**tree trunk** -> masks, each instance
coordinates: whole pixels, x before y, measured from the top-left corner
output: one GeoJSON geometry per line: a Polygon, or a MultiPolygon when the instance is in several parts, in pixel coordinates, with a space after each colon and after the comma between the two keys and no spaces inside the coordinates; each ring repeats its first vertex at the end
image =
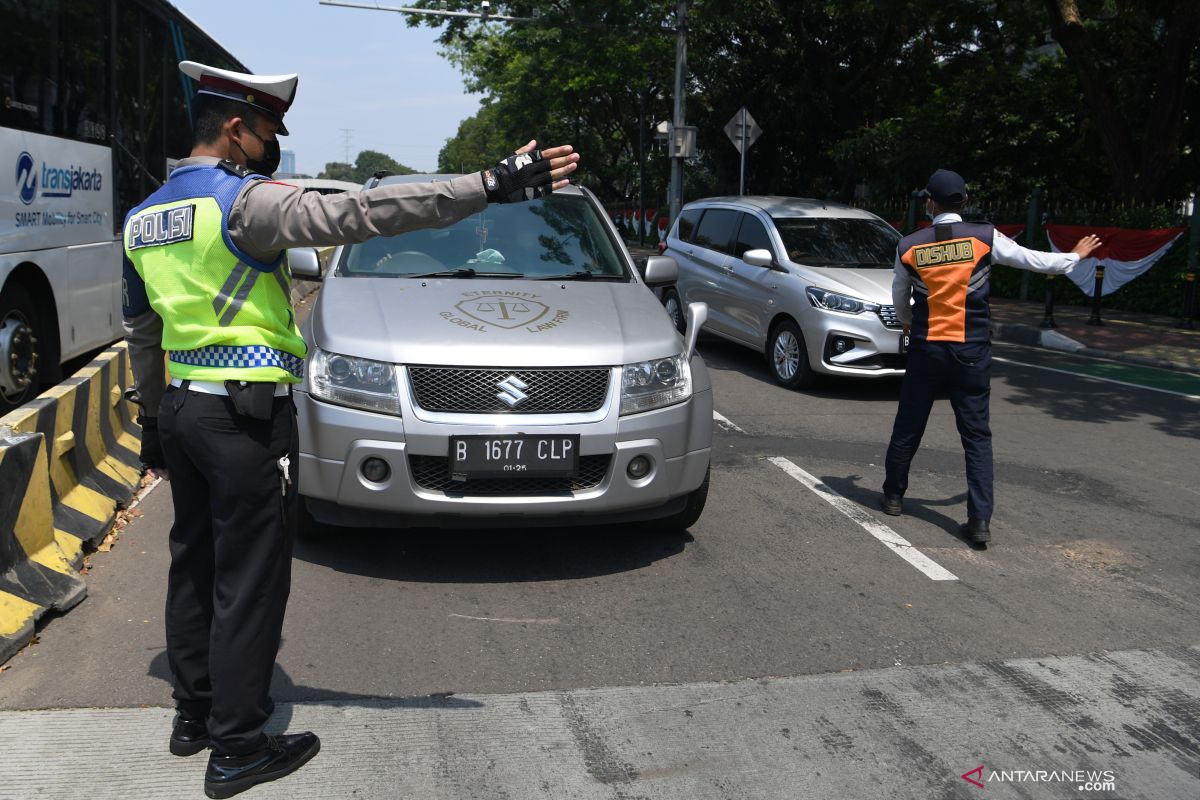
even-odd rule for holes
{"type": "Polygon", "coordinates": [[[1135,139],[1130,121],[1122,117],[1113,86],[1105,77],[1102,61],[1083,22],[1076,0],[1045,0],[1053,37],[1062,47],[1075,71],[1095,121],[1117,194],[1144,200],[1159,199],[1178,159],[1183,128],[1187,76],[1193,52],[1200,37],[1200,4],[1193,0],[1176,0],[1166,16],[1161,58],[1151,91],[1151,99],[1140,144],[1135,139]]]}

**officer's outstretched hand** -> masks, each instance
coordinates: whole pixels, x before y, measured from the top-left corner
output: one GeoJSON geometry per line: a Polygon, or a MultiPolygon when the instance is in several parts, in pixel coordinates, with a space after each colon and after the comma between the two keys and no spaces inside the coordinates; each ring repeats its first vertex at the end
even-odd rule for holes
{"type": "Polygon", "coordinates": [[[535,199],[568,185],[567,176],[575,170],[580,157],[569,144],[543,150],[536,150],[536,140],[532,140],[493,168],[483,171],[482,177],[486,194],[489,202],[509,203],[535,199]]]}
{"type": "Polygon", "coordinates": [[[1095,250],[1101,246],[1101,240],[1096,235],[1089,235],[1080,239],[1070,252],[1077,254],[1081,259],[1086,258],[1095,250]]]}

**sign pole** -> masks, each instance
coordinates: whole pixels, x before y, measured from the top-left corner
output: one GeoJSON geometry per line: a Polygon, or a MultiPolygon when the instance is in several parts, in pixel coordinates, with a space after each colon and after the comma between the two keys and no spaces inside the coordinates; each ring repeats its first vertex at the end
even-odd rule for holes
{"type": "Polygon", "coordinates": [[[739,196],[744,196],[745,168],[746,153],[747,147],[746,142],[747,126],[744,113],[741,122],[740,172],[739,187],[739,196]]]}

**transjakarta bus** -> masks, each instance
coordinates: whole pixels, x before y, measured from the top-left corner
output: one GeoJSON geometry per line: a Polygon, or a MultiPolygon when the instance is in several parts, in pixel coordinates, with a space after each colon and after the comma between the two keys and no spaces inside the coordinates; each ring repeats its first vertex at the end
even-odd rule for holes
{"type": "Polygon", "coordinates": [[[161,0],[0,0],[0,414],[33,398],[43,388],[60,380],[62,363],[121,338],[121,228],[124,215],[166,178],[171,164],[189,153],[191,83],[176,69],[179,60],[189,59],[240,71],[248,69],[169,3],[161,0]]]}

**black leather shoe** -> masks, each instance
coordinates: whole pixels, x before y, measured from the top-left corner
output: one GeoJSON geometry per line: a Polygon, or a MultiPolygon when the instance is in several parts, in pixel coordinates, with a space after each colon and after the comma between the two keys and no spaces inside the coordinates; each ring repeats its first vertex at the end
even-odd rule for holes
{"type": "Polygon", "coordinates": [[[970,518],[967,523],[960,526],[960,534],[973,543],[978,544],[985,544],[989,542],[991,538],[988,520],[984,519],[970,518]]]}
{"type": "Polygon", "coordinates": [[[880,507],[886,513],[893,516],[899,516],[903,513],[902,498],[898,496],[890,496],[884,493],[880,498],[880,507]]]}
{"type": "Polygon", "coordinates": [[[169,749],[172,755],[184,757],[194,755],[209,747],[210,739],[205,722],[186,718],[181,715],[177,714],[174,723],[169,743],[169,749]]]}
{"type": "Polygon", "coordinates": [[[320,749],[320,739],[310,731],[298,734],[266,735],[264,747],[250,754],[236,756],[210,755],[205,777],[204,787],[206,796],[210,798],[229,798],[258,784],[275,780],[292,773],[316,755],[320,749]]]}
{"type": "MultiPolygon", "coordinates": [[[[169,750],[174,755],[184,757],[195,755],[210,746],[210,740],[205,721],[190,720],[177,713],[169,743],[169,750]]],[[[268,698],[266,711],[269,718],[275,710],[275,704],[272,698],[268,698]]]]}

